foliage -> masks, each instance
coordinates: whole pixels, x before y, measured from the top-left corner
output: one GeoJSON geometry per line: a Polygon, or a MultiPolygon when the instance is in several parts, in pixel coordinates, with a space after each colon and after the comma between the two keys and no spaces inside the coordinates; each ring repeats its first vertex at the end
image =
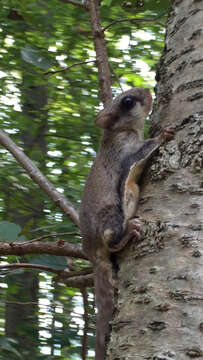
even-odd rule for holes
{"type": "Polygon", "coordinates": [[[8,242],[17,241],[23,241],[25,238],[23,236],[19,236],[19,235],[21,231],[21,227],[17,224],[6,221],[2,221],[1,223],[0,221],[0,241],[8,242]]]}
{"type": "Polygon", "coordinates": [[[10,354],[14,354],[15,355],[17,359],[22,359],[22,357],[20,353],[15,349],[15,346],[17,342],[14,339],[2,336],[0,336],[0,346],[1,350],[0,359],[2,360],[6,358],[9,358],[10,354]]]}
{"type": "MultiPolygon", "coordinates": [[[[95,59],[95,56],[87,11],[58,0],[40,0],[34,1],[2,0],[0,16],[0,63],[1,67],[0,78],[0,99],[1,105],[0,118],[1,128],[11,134],[13,140],[21,146],[55,185],[62,192],[78,207],[83,186],[97,149],[100,135],[99,131],[94,125],[95,114],[100,107],[98,88],[96,63],[91,63],[74,66],[69,70],[46,74],[47,71],[56,71],[79,62],[95,59]]],[[[151,86],[152,79],[146,75],[154,70],[163,45],[164,27],[169,1],[153,0],[138,1],[104,0],[100,3],[103,28],[113,23],[105,32],[109,59],[112,70],[114,95],[119,92],[118,77],[124,88],[131,86],[151,86]],[[114,22],[126,18],[137,21],[114,22]],[[144,71],[145,63],[148,70],[144,71]]],[[[0,224],[0,241],[25,241],[42,234],[73,231],[74,227],[40,189],[33,183],[25,172],[5,149],[1,148],[0,179],[0,213],[3,220],[0,224]]],[[[53,286],[51,274],[40,273],[38,294],[39,308],[37,313],[39,338],[34,359],[80,359],[83,322],[81,318],[82,298],[77,289],[70,289],[62,285],[53,286]]],[[[7,322],[3,301],[18,301],[18,287],[24,286],[17,277],[14,284],[8,283],[8,276],[1,280],[8,284],[8,288],[3,287],[0,314],[7,322]]],[[[12,352],[3,356],[10,359],[26,359],[29,355],[9,339],[1,337],[3,351],[12,352]]],[[[65,268],[65,259],[41,255],[37,258],[32,256],[23,259],[36,264],[49,265],[58,269],[65,268]]],[[[89,296],[89,308],[91,325],[89,349],[93,344],[94,300],[90,291],[89,296]]],[[[16,261],[16,257],[10,256],[1,260],[11,262],[16,261]]],[[[79,238],[73,236],[70,241],[77,243],[79,238]]]]}

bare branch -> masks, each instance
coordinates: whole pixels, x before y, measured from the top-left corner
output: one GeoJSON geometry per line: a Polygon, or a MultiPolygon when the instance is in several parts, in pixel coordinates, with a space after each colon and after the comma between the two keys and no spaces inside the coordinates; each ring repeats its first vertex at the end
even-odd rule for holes
{"type": "Polygon", "coordinates": [[[110,63],[110,68],[116,80],[117,81],[122,92],[124,91],[121,84],[119,76],[118,76],[111,65],[110,63]]]}
{"type": "MultiPolygon", "coordinates": [[[[63,233],[49,234],[43,235],[37,238],[32,239],[28,241],[22,242],[21,241],[21,245],[22,245],[35,242],[43,240],[47,238],[53,237],[56,238],[54,237],[69,236],[78,236],[82,237],[81,236],[79,233],[73,232],[69,232],[71,233],[63,233]]],[[[17,242],[12,242],[12,245],[15,245],[16,243],[17,242]]]]}
{"type": "Polygon", "coordinates": [[[112,22],[105,27],[103,28],[103,32],[104,32],[110,27],[116,24],[124,22],[129,22],[134,23],[139,22],[137,23],[142,22],[157,22],[155,23],[163,27],[165,27],[165,25],[164,24],[157,21],[158,16],[154,18],[149,19],[145,18],[137,18],[133,19],[127,18],[119,19],[112,22]]]}
{"type": "Polygon", "coordinates": [[[77,272],[77,276],[66,277],[71,274],[68,273],[64,270],[60,270],[54,269],[50,267],[41,265],[22,263],[13,263],[15,264],[0,265],[0,269],[13,268],[20,268],[35,269],[41,271],[46,271],[58,274],[58,276],[53,280],[56,281],[62,281],[68,286],[80,288],[84,288],[88,286],[93,286],[94,282],[93,281],[93,277],[92,273],[88,274],[89,269],[87,269],[87,275],[85,272],[86,269],[77,272]],[[83,274],[84,272],[85,275],[80,275],[83,274]]]}
{"type": "Polygon", "coordinates": [[[93,273],[93,269],[91,268],[87,268],[77,271],[69,271],[62,269],[64,270],[55,269],[51,267],[43,265],[34,264],[28,263],[11,263],[13,264],[8,264],[0,265],[0,269],[15,268],[28,268],[51,272],[58,274],[60,276],[56,279],[63,277],[67,279],[73,277],[77,277],[85,275],[88,275],[93,273]]]}
{"type": "Polygon", "coordinates": [[[91,268],[86,268],[81,270],[75,271],[67,271],[67,269],[64,271],[58,274],[60,275],[54,278],[55,281],[59,281],[62,277],[63,279],[63,280],[67,281],[67,279],[74,278],[82,276],[91,275],[93,274],[93,268],[89,267],[91,268]]]}
{"type": "Polygon", "coordinates": [[[40,171],[29,158],[25,155],[23,151],[18,148],[15,144],[4,131],[0,130],[0,144],[4,146],[7,150],[11,152],[12,154],[21,165],[25,169],[29,175],[39,186],[55,203],[72,221],[75,225],[79,227],[79,218],[78,214],[76,210],[73,206],[62,194],[58,192],[52,184],[40,171]]]}
{"type": "Polygon", "coordinates": [[[94,283],[93,276],[91,273],[90,275],[86,275],[78,277],[71,278],[67,280],[65,279],[63,279],[63,281],[67,286],[79,288],[90,287],[94,286],[94,283]]]}
{"type": "Polygon", "coordinates": [[[15,255],[36,254],[47,254],[59,256],[66,256],[76,258],[86,259],[87,261],[87,258],[83,251],[81,247],[71,244],[68,243],[64,241],[54,242],[48,242],[42,243],[38,242],[30,243],[21,245],[21,243],[10,243],[0,242],[0,255],[15,255]]]}
{"type": "Polygon", "coordinates": [[[68,278],[79,276],[88,275],[93,273],[93,269],[92,267],[88,267],[90,268],[86,268],[81,270],[76,271],[72,271],[66,272],[66,273],[65,277],[68,278]]]}
{"type": "Polygon", "coordinates": [[[86,9],[86,5],[77,1],[71,0],[59,0],[62,2],[76,6],[81,8],[86,9]]]}
{"type": "Polygon", "coordinates": [[[11,263],[13,264],[8,264],[0,265],[0,269],[15,268],[13,269],[19,268],[23,268],[34,269],[39,270],[46,271],[58,274],[60,275],[64,271],[62,270],[53,269],[52,267],[41,265],[34,264],[22,263],[11,263]]]}
{"type": "Polygon", "coordinates": [[[101,22],[99,12],[99,0],[88,0],[87,3],[88,10],[92,31],[94,43],[95,53],[96,51],[96,57],[98,69],[99,84],[101,95],[101,99],[105,106],[111,103],[112,99],[111,82],[112,84],[111,77],[110,68],[109,66],[106,45],[105,40],[104,33],[101,26],[101,22]]]}
{"type": "Polygon", "coordinates": [[[55,71],[51,71],[45,72],[45,75],[52,74],[54,74],[66,71],[75,66],[86,64],[96,62],[96,60],[87,60],[89,61],[84,61],[76,63],[73,64],[62,69],[60,69],[55,71]]]}

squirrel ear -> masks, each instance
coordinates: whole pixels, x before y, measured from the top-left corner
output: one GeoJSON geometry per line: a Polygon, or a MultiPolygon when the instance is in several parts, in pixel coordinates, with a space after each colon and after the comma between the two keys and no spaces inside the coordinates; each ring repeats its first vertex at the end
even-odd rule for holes
{"type": "Polygon", "coordinates": [[[111,110],[103,109],[98,114],[95,120],[95,124],[102,128],[107,129],[111,127],[114,123],[116,119],[116,117],[114,113],[111,110]]]}

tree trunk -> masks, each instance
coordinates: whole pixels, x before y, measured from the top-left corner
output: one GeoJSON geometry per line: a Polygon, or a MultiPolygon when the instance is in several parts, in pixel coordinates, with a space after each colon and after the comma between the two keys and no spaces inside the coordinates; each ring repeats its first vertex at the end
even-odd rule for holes
{"type": "MultiPolygon", "coordinates": [[[[30,272],[26,272],[21,274],[14,275],[8,279],[5,325],[5,330],[6,336],[11,337],[18,341],[17,348],[21,355],[27,357],[35,357],[38,352],[38,316],[37,312],[38,308],[37,304],[38,300],[38,275],[30,272]]],[[[47,128],[47,112],[45,108],[47,101],[46,87],[42,85],[34,86],[29,86],[29,70],[25,71],[26,66],[24,66],[22,90],[22,97],[23,113],[26,118],[27,122],[26,130],[21,129],[19,138],[24,143],[24,151],[40,164],[40,168],[45,172],[45,165],[44,160],[47,149],[44,134],[47,128]]],[[[39,226],[39,222],[43,217],[43,212],[44,204],[41,200],[40,194],[40,190],[33,188],[26,192],[18,192],[18,208],[13,208],[12,203],[12,197],[6,198],[5,218],[18,224],[23,228],[29,221],[33,220],[33,228],[39,226]],[[30,208],[28,204],[31,204],[30,208]]],[[[26,258],[22,257],[19,259],[26,263],[26,258]]]]}
{"type": "Polygon", "coordinates": [[[154,133],[162,126],[172,124],[176,127],[174,140],[159,149],[159,153],[153,158],[143,181],[139,210],[139,214],[143,220],[143,239],[139,243],[134,240],[119,256],[118,288],[114,318],[112,324],[112,332],[107,355],[107,360],[131,359],[135,360],[146,359],[175,359],[180,360],[194,358],[203,359],[203,271],[201,254],[203,254],[203,181],[201,172],[203,157],[202,145],[203,141],[203,107],[202,102],[203,94],[202,63],[203,59],[202,50],[203,32],[202,28],[203,20],[203,0],[177,0],[172,2],[168,18],[165,49],[159,65],[158,74],[157,98],[152,117],[152,129],[154,133]]]}

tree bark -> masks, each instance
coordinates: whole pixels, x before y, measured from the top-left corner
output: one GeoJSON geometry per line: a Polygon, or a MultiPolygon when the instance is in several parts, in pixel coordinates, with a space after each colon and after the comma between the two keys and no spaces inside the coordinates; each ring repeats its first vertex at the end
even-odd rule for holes
{"type": "Polygon", "coordinates": [[[176,134],[174,140],[160,148],[159,152],[151,161],[151,165],[144,176],[139,209],[139,214],[143,220],[143,237],[141,242],[133,241],[118,257],[119,270],[118,275],[118,288],[110,344],[109,342],[107,360],[131,359],[135,360],[146,359],[156,360],[161,359],[176,359],[180,360],[194,358],[203,359],[203,269],[202,265],[203,243],[203,181],[202,177],[203,149],[203,107],[202,103],[203,93],[202,64],[203,60],[202,49],[203,33],[202,29],[203,9],[203,1],[191,0],[177,0],[172,2],[168,18],[164,52],[159,65],[157,76],[157,96],[152,117],[152,129],[154,134],[161,127],[172,123],[176,128],[176,134]]]}

